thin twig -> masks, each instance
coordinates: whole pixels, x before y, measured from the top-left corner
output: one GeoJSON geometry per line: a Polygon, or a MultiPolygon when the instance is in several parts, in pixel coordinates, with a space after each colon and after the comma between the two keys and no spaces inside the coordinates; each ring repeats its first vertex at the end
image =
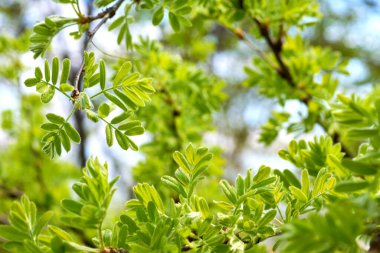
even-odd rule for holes
{"type": "Polygon", "coordinates": [[[99,51],[106,56],[113,58],[127,60],[133,61],[134,59],[123,57],[116,55],[115,55],[108,53],[95,44],[92,40],[91,43],[98,51],[99,51]]]}
{"type": "Polygon", "coordinates": [[[246,43],[246,45],[254,51],[255,51],[257,55],[269,65],[273,67],[274,67],[270,60],[268,58],[262,50],[257,46],[255,44],[247,35],[246,32],[245,32],[239,28],[233,31],[231,30],[239,39],[246,43]]]}
{"type": "MultiPolygon", "coordinates": [[[[260,22],[257,18],[252,18],[257,25],[259,29],[260,33],[263,37],[274,55],[277,62],[279,66],[276,70],[280,77],[288,83],[290,87],[297,89],[302,89],[299,88],[294,80],[292,75],[289,69],[285,63],[282,57],[283,43],[283,38],[285,34],[284,30],[283,25],[280,26],[280,30],[278,38],[273,39],[270,34],[269,26],[260,22]]],[[[345,153],[346,157],[351,157],[352,155],[350,151],[346,149],[341,140],[340,134],[337,132],[330,134],[328,132],[329,129],[319,115],[316,122],[324,129],[324,131],[332,137],[334,143],[341,143],[341,150],[345,153]]],[[[304,105],[308,106],[313,97],[310,93],[306,93],[306,97],[300,100],[304,105]]]]}

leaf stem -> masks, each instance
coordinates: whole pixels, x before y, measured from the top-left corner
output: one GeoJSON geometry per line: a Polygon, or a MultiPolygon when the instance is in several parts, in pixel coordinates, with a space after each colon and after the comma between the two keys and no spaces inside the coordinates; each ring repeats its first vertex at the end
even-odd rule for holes
{"type": "Polygon", "coordinates": [[[64,95],[72,101],[74,101],[74,99],[68,95],[68,94],[61,90],[59,88],[52,84],[45,81],[42,81],[45,83],[50,86],[51,86],[62,94],[64,95]]]}
{"type": "Polygon", "coordinates": [[[98,96],[110,90],[116,89],[121,87],[124,85],[117,85],[119,86],[111,87],[107,88],[97,93],[90,97],[90,99],[93,99],[98,96]]]}

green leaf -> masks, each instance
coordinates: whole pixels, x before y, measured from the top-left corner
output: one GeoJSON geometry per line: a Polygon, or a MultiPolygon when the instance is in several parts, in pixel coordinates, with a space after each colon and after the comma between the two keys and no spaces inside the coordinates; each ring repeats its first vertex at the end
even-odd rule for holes
{"type": "Polygon", "coordinates": [[[73,86],[67,83],[62,83],[61,82],[60,87],[59,89],[64,92],[68,92],[73,90],[74,88],[73,86]]]}
{"type": "Polygon", "coordinates": [[[115,96],[109,93],[105,92],[104,94],[109,100],[120,108],[125,111],[128,111],[128,109],[122,101],[121,101],[115,96]]]}
{"type": "Polygon", "coordinates": [[[44,93],[41,94],[41,101],[44,103],[49,103],[52,99],[54,97],[55,91],[54,87],[50,85],[48,85],[47,88],[44,93]]]}
{"type": "Polygon", "coordinates": [[[176,150],[173,154],[173,158],[177,164],[178,165],[188,173],[190,174],[190,172],[192,169],[190,165],[183,154],[177,151],[176,150]]]}
{"type": "Polygon", "coordinates": [[[49,82],[50,80],[50,68],[48,60],[45,59],[44,65],[45,69],[44,70],[45,74],[45,78],[46,82],[49,82]]]}
{"type": "Polygon", "coordinates": [[[138,151],[138,146],[128,137],[126,137],[128,141],[129,145],[130,148],[134,151],[138,151]]]}
{"type": "Polygon", "coordinates": [[[64,128],[67,134],[71,140],[77,143],[79,143],[81,139],[79,134],[75,128],[69,123],[68,122],[64,124],[64,128]]]}
{"type": "Polygon", "coordinates": [[[64,118],[58,115],[52,113],[48,113],[46,116],[46,117],[50,122],[61,125],[62,124],[64,124],[66,122],[64,118]]]}
{"type": "Polygon", "coordinates": [[[163,6],[160,6],[160,7],[156,9],[154,13],[153,12],[152,24],[156,26],[161,22],[164,16],[164,10],[163,6]]]}
{"type": "Polygon", "coordinates": [[[236,176],[235,184],[238,196],[242,196],[243,195],[245,191],[244,184],[244,180],[240,174],[238,174],[237,178],[236,176]]]}
{"type": "Polygon", "coordinates": [[[342,161],[342,165],[347,169],[357,174],[362,175],[376,175],[378,170],[377,170],[375,166],[371,165],[368,164],[363,162],[355,161],[349,159],[345,159],[343,160],[342,161]]]}
{"type": "Polygon", "coordinates": [[[106,141],[108,146],[111,147],[113,144],[113,133],[112,126],[109,124],[107,124],[105,129],[106,133],[106,141]]]}
{"type": "Polygon", "coordinates": [[[122,100],[124,104],[128,106],[131,110],[137,110],[138,108],[138,106],[126,95],[124,93],[117,89],[114,90],[114,91],[117,96],[122,100]]]}
{"type": "Polygon", "coordinates": [[[69,241],[73,240],[70,234],[65,231],[62,229],[58,227],[51,225],[49,225],[48,228],[49,231],[54,235],[65,241],[69,241]]]}
{"type": "Polygon", "coordinates": [[[30,236],[26,233],[28,231],[22,232],[12,226],[8,225],[0,225],[0,238],[2,238],[9,241],[17,241],[22,242],[27,238],[30,236]]]}
{"type": "Polygon", "coordinates": [[[103,91],[106,85],[106,69],[105,64],[103,60],[100,60],[99,65],[100,82],[100,86],[103,91]]]}
{"type": "Polygon", "coordinates": [[[129,72],[131,71],[132,67],[132,63],[128,61],[124,63],[120,68],[114,79],[113,84],[113,86],[119,85],[126,77],[129,72]]]}
{"type": "Polygon", "coordinates": [[[79,101],[79,109],[85,110],[83,109],[92,109],[93,107],[93,105],[90,98],[89,98],[88,94],[84,92],[80,92],[79,97],[77,101],[79,101]]]}
{"type": "Polygon", "coordinates": [[[283,174],[286,178],[290,184],[298,188],[301,188],[301,185],[299,181],[295,175],[289,170],[285,170],[284,169],[283,174]]]}
{"type": "Polygon", "coordinates": [[[363,182],[342,182],[338,183],[335,187],[335,191],[340,192],[352,192],[362,190],[368,187],[369,185],[369,183],[365,181],[361,181],[363,182]]]}
{"type": "Polygon", "coordinates": [[[38,220],[33,229],[33,231],[34,235],[38,236],[42,230],[48,223],[52,217],[53,217],[54,213],[53,211],[49,211],[45,213],[38,219],[38,220]]]}
{"type": "Polygon", "coordinates": [[[63,199],[61,203],[62,207],[71,212],[75,214],[76,214],[80,215],[81,213],[82,207],[83,209],[83,204],[77,201],[69,199],[63,199]]]}
{"type": "Polygon", "coordinates": [[[353,139],[363,139],[379,136],[379,129],[375,128],[362,128],[360,129],[351,129],[347,132],[347,136],[353,139]]]}
{"type": "Polygon", "coordinates": [[[111,107],[110,109],[110,107],[107,103],[102,103],[99,107],[98,109],[98,113],[100,117],[105,118],[109,115],[111,107]]]}
{"type": "Polygon", "coordinates": [[[124,134],[128,136],[134,136],[143,134],[145,130],[144,128],[140,126],[135,126],[137,127],[130,128],[125,131],[124,134]]]}
{"type": "Polygon", "coordinates": [[[45,123],[40,126],[40,127],[45,130],[50,131],[58,130],[59,128],[60,127],[56,124],[52,123],[45,123]]]}
{"type": "Polygon", "coordinates": [[[95,123],[98,122],[99,119],[97,114],[94,112],[88,109],[84,110],[86,111],[86,115],[88,119],[89,119],[95,123]]]}
{"type": "Polygon", "coordinates": [[[309,174],[307,169],[304,169],[302,172],[302,186],[301,188],[303,193],[307,196],[308,196],[309,192],[310,183],[309,180],[309,174]]]}
{"type": "Polygon", "coordinates": [[[131,116],[131,113],[127,112],[128,113],[124,112],[122,113],[111,120],[112,125],[113,124],[117,124],[125,120],[131,116]]]}
{"type": "Polygon", "coordinates": [[[131,128],[137,127],[141,127],[141,122],[137,120],[133,120],[128,122],[124,124],[123,124],[118,127],[119,130],[127,130],[131,128]]]}
{"type": "Polygon", "coordinates": [[[54,57],[52,61],[52,83],[55,85],[57,83],[59,71],[59,61],[58,57],[54,57]]]}
{"type": "Polygon", "coordinates": [[[292,186],[290,186],[289,189],[296,199],[297,199],[302,202],[307,202],[308,200],[307,196],[303,193],[303,191],[296,187],[292,186]]]}
{"type": "Polygon", "coordinates": [[[67,83],[70,71],[70,69],[71,61],[69,59],[65,58],[62,63],[62,70],[61,74],[60,83],[67,83]]]}
{"type": "Polygon", "coordinates": [[[129,146],[129,142],[127,136],[124,135],[121,131],[117,130],[115,130],[115,136],[118,143],[121,148],[125,150],[128,150],[129,146]]]}
{"type": "Polygon", "coordinates": [[[177,32],[178,31],[180,30],[180,25],[179,21],[177,17],[173,12],[169,12],[169,21],[171,26],[173,30],[177,32]]]}
{"type": "Polygon", "coordinates": [[[39,81],[37,78],[29,78],[25,80],[24,84],[28,87],[32,87],[36,85],[39,81]]]}
{"type": "Polygon", "coordinates": [[[275,217],[277,213],[276,210],[271,210],[267,212],[264,216],[265,217],[262,217],[258,224],[258,227],[261,227],[266,225],[272,221],[275,217]]]}
{"type": "Polygon", "coordinates": [[[122,16],[118,18],[113,22],[112,22],[108,29],[109,29],[109,31],[113,30],[122,24],[125,19],[125,16],[122,16]]]}
{"type": "Polygon", "coordinates": [[[231,202],[231,203],[235,204],[237,201],[237,197],[236,190],[225,180],[221,180],[220,183],[220,185],[223,191],[226,196],[231,202]]]}
{"type": "Polygon", "coordinates": [[[36,67],[35,70],[35,76],[38,81],[41,81],[43,77],[43,75],[41,69],[38,67],[36,67]]]}
{"type": "Polygon", "coordinates": [[[68,136],[67,136],[66,132],[62,130],[61,132],[60,130],[60,138],[62,145],[66,151],[67,152],[69,152],[71,148],[71,144],[68,136]]]}

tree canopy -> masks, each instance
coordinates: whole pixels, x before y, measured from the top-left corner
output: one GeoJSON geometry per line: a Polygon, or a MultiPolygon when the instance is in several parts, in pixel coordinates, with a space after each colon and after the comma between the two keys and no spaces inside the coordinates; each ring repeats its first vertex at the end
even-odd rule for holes
{"type": "MultiPolygon", "coordinates": [[[[0,75],[5,102],[7,92],[18,94],[15,102],[1,106],[0,185],[0,246],[6,252],[55,253],[74,252],[124,253],[129,252],[368,252],[380,252],[380,97],[377,85],[371,83],[363,93],[359,86],[377,80],[377,61],[369,48],[354,48],[328,36],[328,20],[335,19],[335,24],[342,23],[326,1],[305,0],[73,0],[7,1],[0,5],[0,23],[4,24],[4,33],[0,34],[0,75]],[[348,85],[351,58],[361,58],[360,65],[368,70],[361,78],[348,85]],[[243,159],[263,150],[276,151],[266,160],[249,164],[249,169],[241,168],[243,159]],[[254,151],[246,148],[250,145],[257,147],[254,151]]],[[[348,6],[348,22],[355,22],[355,14],[348,6]]],[[[365,1],[362,8],[378,8],[376,3],[365,1]]]]}

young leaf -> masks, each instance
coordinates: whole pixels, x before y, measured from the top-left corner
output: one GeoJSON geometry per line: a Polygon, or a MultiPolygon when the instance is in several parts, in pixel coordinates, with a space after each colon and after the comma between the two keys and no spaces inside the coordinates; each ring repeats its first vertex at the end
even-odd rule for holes
{"type": "Polygon", "coordinates": [[[111,147],[113,144],[113,133],[112,126],[109,124],[107,124],[105,129],[106,133],[106,141],[108,146],[111,147]]]}
{"type": "Polygon", "coordinates": [[[117,130],[115,130],[115,136],[118,143],[121,148],[125,150],[128,150],[129,146],[129,142],[127,136],[124,135],[121,131],[117,130]]]}
{"type": "Polygon", "coordinates": [[[44,71],[45,73],[45,78],[46,82],[49,82],[50,80],[50,68],[48,60],[45,59],[44,67],[45,67],[44,71]]]}
{"type": "Polygon", "coordinates": [[[69,138],[66,133],[66,132],[62,130],[61,132],[60,130],[60,137],[62,145],[66,151],[67,152],[69,152],[71,148],[71,144],[69,138]]]}
{"type": "Polygon", "coordinates": [[[100,80],[99,83],[100,81],[100,86],[102,90],[104,90],[106,83],[106,71],[105,64],[103,60],[100,60],[99,65],[99,71],[100,77],[99,75],[100,80]]]}
{"type": "Polygon", "coordinates": [[[88,109],[84,110],[86,111],[86,115],[88,119],[89,119],[95,123],[98,122],[99,119],[97,114],[94,112],[88,109]]]}
{"type": "Polygon", "coordinates": [[[110,107],[107,103],[103,103],[99,106],[98,111],[98,113],[100,117],[105,118],[109,115],[110,111],[110,107]]]}
{"type": "Polygon", "coordinates": [[[71,124],[67,122],[67,123],[64,124],[64,128],[69,138],[73,141],[77,143],[79,143],[81,139],[79,133],[77,131],[71,124]]]}
{"type": "Polygon", "coordinates": [[[119,85],[126,77],[129,71],[130,72],[132,68],[132,63],[128,61],[124,63],[120,68],[114,79],[113,84],[113,86],[119,85]]]}
{"type": "Polygon", "coordinates": [[[303,193],[307,196],[308,196],[309,190],[309,184],[310,186],[309,178],[309,174],[307,169],[304,169],[302,172],[302,184],[301,188],[303,193]]]}
{"type": "Polygon", "coordinates": [[[292,186],[290,186],[289,189],[296,199],[297,199],[302,202],[307,202],[308,198],[307,197],[299,188],[292,186]]]}
{"type": "Polygon", "coordinates": [[[71,61],[69,59],[65,58],[62,63],[62,70],[61,74],[60,83],[67,83],[70,71],[70,69],[71,61]]]}
{"type": "Polygon", "coordinates": [[[57,83],[59,71],[59,61],[58,57],[54,57],[52,61],[52,83],[55,85],[57,83]]]}
{"type": "Polygon", "coordinates": [[[58,115],[52,113],[48,113],[46,116],[47,119],[51,122],[57,124],[63,124],[65,123],[65,119],[62,117],[58,115]]]}

